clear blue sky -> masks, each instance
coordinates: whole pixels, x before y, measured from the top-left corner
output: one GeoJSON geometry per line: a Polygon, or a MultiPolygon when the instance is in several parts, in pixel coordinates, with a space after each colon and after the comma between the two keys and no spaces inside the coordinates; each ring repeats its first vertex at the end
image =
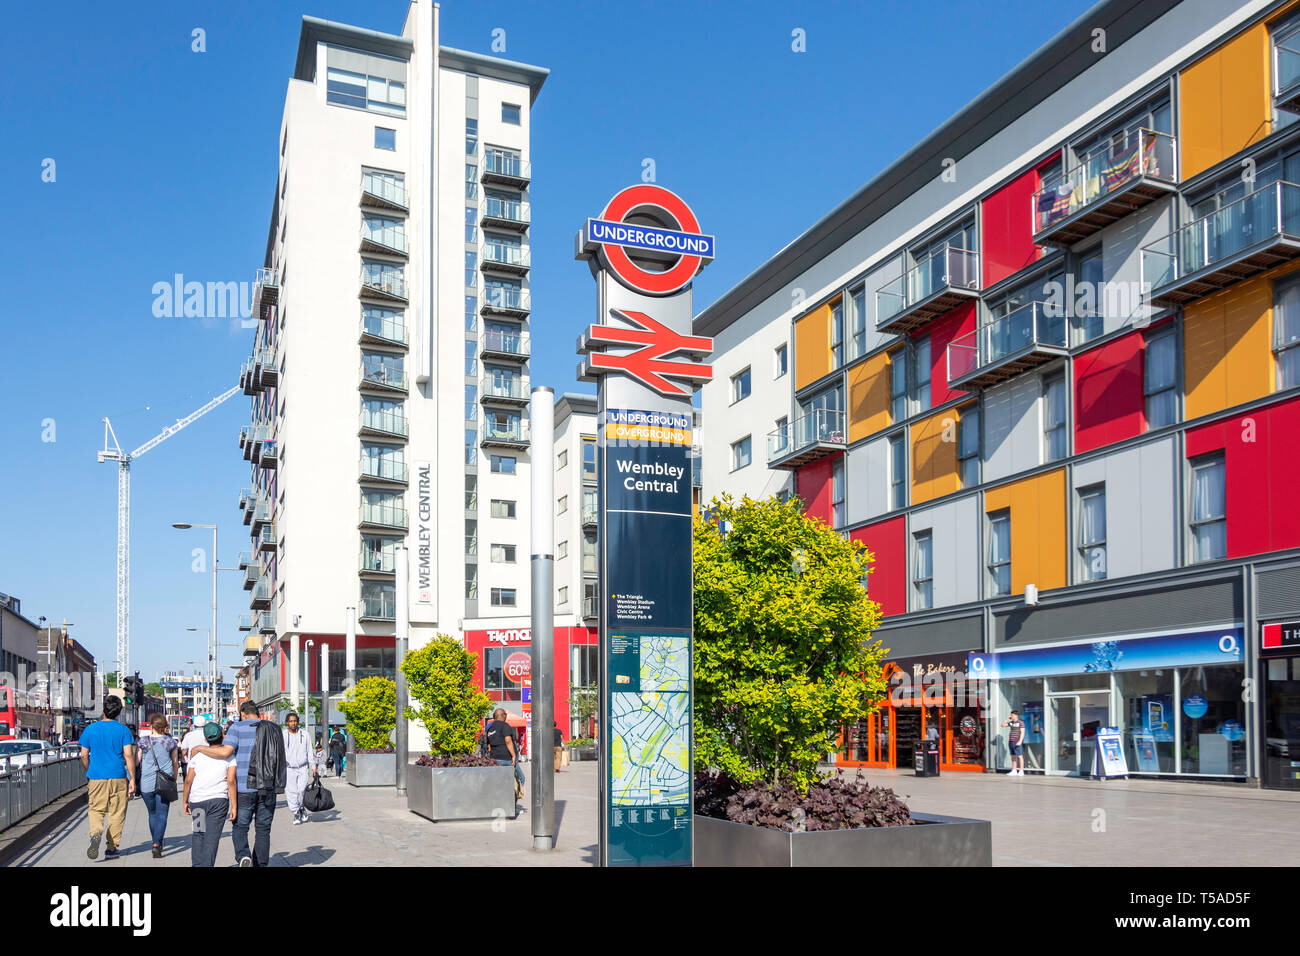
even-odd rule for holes
{"type": "MultiPolygon", "coordinates": [[[[0,163],[5,228],[0,233],[4,365],[0,380],[3,518],[0,591],[21,597],[25,615],[73,622],[72,633],[104,661],[114,657],[116,466],[95,462],[106,414],[129,450],[235,383],[253,334],[223,321],[153,317],[151,286],[178,273],[202,281],[250,280],[262,260],[278,153],[277,132],[303,13],[396,34],[405,16],[404,0],[137,0],[128,4],[67,0],[56,5],[7,3],[0,43],[4,132],[0,163]],[[206,53],[190,52],[194,27],[206,30],[206,53]],[[55,160],[56,182],[41,182],[42,161],[55,160]]],[[[659,182],[684,196],[717,241],[717,258],[696,284],[696,308],[710,303],[1085,11],[1085,0],[915,3],[516,3],[446,0],[440,9],[443,44],[488,54],[494,27],[506,29],[506,56],[552,70],[533,111],[533,382],[575,389],[573,341],[594,306],[587,267],[572,260],[572,235],[616,190],[640,179],[643,158],[654,158],[659,182]],[[807,53],[791,52],[791,31],[806,31],[807,53]]],[[[193,573],[191,548],[209,548],[210,532],[172,530],[172,521],[219,523],[224,566],[250,544],[235,505],[249,474],[235,443],[249,405],[240,395],[141,458],[132,471],[132,661],[146,679],[202,655],[202,637],[183,628],[209,624],[210,575],[193,573]]],[[[220,638],[237,642],[236,617],[249,608],[237,574],[222,575],[220,638]]],[[[239,663],[240,648],[229,647],[218,661],[239,663]]]]}

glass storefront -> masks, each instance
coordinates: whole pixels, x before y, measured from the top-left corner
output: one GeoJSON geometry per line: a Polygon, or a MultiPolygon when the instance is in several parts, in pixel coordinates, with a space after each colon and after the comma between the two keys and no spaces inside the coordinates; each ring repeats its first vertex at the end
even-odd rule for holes
{"type": "Polygon", "coordinates": [[[1261,775],[1265,787],[1283,789],[1300,790],[1300,656],[1269,658],[1262,661],[1264,676],[1264,764],[1261,775]]]}

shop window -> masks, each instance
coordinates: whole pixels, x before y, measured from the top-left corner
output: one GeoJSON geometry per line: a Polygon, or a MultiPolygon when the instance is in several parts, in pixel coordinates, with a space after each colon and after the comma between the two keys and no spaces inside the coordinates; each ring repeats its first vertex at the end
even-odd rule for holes
{"type": "Polygon", "coordinates": [[[505,661],[514,653],[529,653],[528,649],[505,647],[488,647],[483,650],[484,660],[483,668],[484,682],[484,690],[493,701],[518,701],[522,699],[522,685],[506,674],[505,661]]]}
{"type": "Polygon", "coordinates": [[[1181,723],[1181,773],[1221,776],[1245,776],[1248,751],[1242,664],[1180,668],[1179,677],[1180,699],[1177,718],[1181,723]]]}
{"type": "Polygon", "coordinates": [[[1115,678],[1121,709],[1119,726],[1124,740],[1127,764],[1131,773],[1172,773],[1176,771],[1175,748],[1175,707],[1174,668],[1154,668],[1148,670],[1117,672],[1115,678]]]}
{"type": "Polygon", "coordinates": [[[1192,485],[1190,527],[1192,540],[1192,562],[1201,562],[1226,558],[1226,500],[1225,483],[1226,473],[1224,455],[1219,453],[1192,462],[1192,485]]]}

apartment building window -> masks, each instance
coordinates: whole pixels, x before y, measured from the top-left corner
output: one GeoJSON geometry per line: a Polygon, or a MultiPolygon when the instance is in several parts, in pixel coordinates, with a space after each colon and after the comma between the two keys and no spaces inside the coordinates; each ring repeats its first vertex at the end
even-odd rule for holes
{"type": "Polygon", "coordinates": [[[464,275],[464,286],[467,288],[473,288],[477,286],[477,253],[473,250],[465,250],[464,275]]]}
{"type": "Polygon", "coordinates": [[[567,539],[559,542],[557,546],[557,560],[563,559],[567,557],[567,539]]]}
{"type": "Polygon", "coordinates": [[[867,320],[865,286],[860,285],[849,292],[851,310],[852,348],[851,355],[853,359],[860,357],[866,352],[866,328],[867,320]]]}
{"type": "Polygon", "coordinates": [[[914,379],[916,383],[915,394],[918,410],[925,410],[931,407],[931,340],[927,337],[917,341],[912,351],[913,362],[915,370],[914,379]]]}
{"type": "Polygon", "coordinates": [[[1097,485],[1079,490],[1079,523],[1078,527],[1079,581],[1084,582],[1105,580],[1107,575],[1106,514],[1105,485],[1097,485]]]}
{"type": "Polygon", "coordinates": [[[385,77],[327,67],[327,103],[341,105],[399,116],[405,116],[405,83],[385,77]]]}
{"type": "Polygon", "coordinates": [[[399,446],[366,444],[362,446],[362,475],[367,477],[393,481],[406,482],[407,476],[403,448],[399,446]]]}
{"type": "Polygon", "coordinates": [[[731,377],[731,403],[734,404],[749,396],[751,392],[751,379],[750,368],[747,368],[731,377]]]}
{"type": "Polygon", "coordinates": [[[517,545],[495,543],[491,545],[490,558],[493,563],[507,563],[512,564],[516,563],[517,545]]]}
{"type": "Polygon", "coordinates": [[[1190,525],[1192,540],[1193,562],[1199,562],[1226,558],[1226,472],[1224,456],[1220,453],[1193,461],[1192,468],[1191,518],[1190,525]]]}
{"type": "Polygon", "coordinates": [[[477,384],[466,384],[464,387],[464,420],[468,422],[472,422],[476,421],[478,416],[477,384]]]}
{"type": "Polygon", "coordinates": [[[745,436],[744,438],[731,444],[732,460],[732,471],[740,469],[749,465],[752,457],[752,436],[745,436]]]}
{"type": "Polygon", "coordinates": [[[1177,420],[1177,362],[1175,334],[1172,328],[1153,335],[1146,340],[1144,351],[1144,384],[1146,424],[1148,430],[1172,424],[1177,420]]]}
{"type": "Polygon", "coordinates": [[[788,417],[783,415],[774,422],[775,426],[774,445],[769,451],[769,457],[775,454],[783,454],[789,447],[791,438],[788,417]]]}
{"type": "Polygon", "coordinates": [[[363,169],[363,189],[373,195],[403,206],[407,204],[404,173],[370,169],[363,169]]]}
{"type": "Polygon", "coordinates": [[[1099,247],[1096,252],[1086,256],[1079,262],[1076,289],[1090,289],[1092,305],[1081,314],[1077,311],[1077,302],[1070,307],[1075,311],[1074,322],[1078,330],[1078,342],[1086,342],[1101,336],[1104,331],[1103,303],[1105,299],[1103,281],[1103,263],[1102,252],[1099,247]]]}
{"type": "Polygon", "coordinates": [[[521,107],[515,104],[503,103],[501,118],[503,123],[513,125],[521,125],[521,107]]]}
{"type": "Polygon", "coordinates": [[[1011,553],[1010,520],[1009,512],[1004,511],[989,516],[989,546],[988,569],[990,588],[993,596],[1003,596],[1011,594],[1011,553]]]}
{"type": "Polygon", "coordinates": [[[556,470],[558,471],[564,469],[567,465],[567,449],[561,450],[557,456],[557,461],[556,470]]]}
{"type": "Polygon", "coordinates": [[[907,416],[907,359],[905,347],[890,353],[890,407],[892,420],[896,423],[905,420],[907,416]]]}
{"type": "MultiPolygon", "coordinates": [[[[1274,319],[1274,351],[1277,368],[1277,389],[1286,389],[1300,385],[1300,282],[1294,281],[1278,287],[1275,300],[1274,319]]],[[[1300,32],[1292,41],[1300,51],[1300,32]]]]}
{"type": "Polygon", "coordinates": [[[890,509],[900,509],[906,506],[906,458],[904,440],[902,433],[889,438],[890,472],[890,509]]]}
{"type": "Polygon", "coordinates": [[[492,499],[490,503],[490,511],[491,517],[495,518],[512,519],[516,517],[516,501],[504,499],[492,499]]]}
{"type": "MultiPolygon", "coordinates": [[[[583,588],[583,598],[584,604],[583,613],[584,617],[592,618],[597,617],[599,613],[598,606],[598,585],[593,583],[584,583],[583,588]]],[[[589,683],[595,683],[594,678],[589,683]]]]}
{"type": "Polygon", "coordinates": [[[582,492],[582,505],[583,511],[581,517],[584,523],[588,523],[589,519],[593,520],[597,517],[598,501],[598,493],[596,489],[584,489],[582,492]]]}
{"type": "Polygon", "coordinates": [[[562,495],[557,500],[557,515],[562,515],[567,513],[567,495],[562,495]]]}
{"type": "Polygon", "coordinates": [[[597,439],[584,437],[582,441],[583,463],[583,480],[597,481],[597,439]]]}
{"type": "Polygon", "coordinates": [[[477,557],[478,553],[478,538],[477,521],[468,519],[464,522],[465,542],[465,556],[477,557]]]}
{"type": "Polygon", "coordinates": [[[961,410],[958,425],[958,457],[962,488],[972,488],[979,484],[980,477],[979,473],[981,441],[981,413],[978,405],[973,405],[961,410]]]}
{"type": "Polygon", "coordinates": [[[477,327],[477,295],[464,295],[464,304],[465,331],[470,332],[476,331],[477,327]]]}
{"type": "Polygon", "coordinates": [[[559,587],[557,594],[557,604],[561,606],[568,604],[568,586],[559,587]]]}
{"type": "Polygon", "coordinates": [[[370,260],[363,260],[363,284],[372,290],[399,297],[406,298],[406,293],[404,282],[404,268],[399,264],[370,260]]]}
{"type": "Polygon", "coordinates": [[[475,118],[467,118],[465,130],[465,151],[466,155],[476,155],[478,143],[478,120],[475,118]]]}
{"type": "Polygon", "coordinates": [[[914,610],[924,610],[933,608],[933,572],[932,549],[932,532],[926,531],[914,534],[913,577],[914,610]]]}
{"type": "Polygon", "coordinates": [[[584,574],[594,574],[598,573],[597,540],[595,534],[584,534],[582,545],[582,569],[584,574]]]}
{"type": "Polygon", "coordinates": [[[374,129],[374,148],[392,151],[396,151],[395,130],[376,126],[374,129]]]}
{"type": "Polygon", "coordinates": [[[465,509],[468,511],[477,511],[477,476],[472,474],[465,475],[465,509]]]}
{"type": "Polygon", "coordinates": [[[478,207],[475,205],[467,205],[465,209],[465,233],[464,238],[465,242],[471,243],[476,240],[477,232],[478,207]]]}
{"type": "Polygon", "coordinates": [[[477,600],[477,565],[468,563],[465,567],[465,596],[466,600],[477,600]]]}
{"type": "Polygon", "coordinates": [[[466,464],[476,466],[477,464],[477,428],[466,428],[464,434],[465,460],[466,464]]]}
{"type": "Polygon", "coordinates": [[[484,298],[485,302],[498,308],[519,308],[522,303],[522,285],[519,281],[504,279],[493,276],[485,276],[484,283],[484,298]]]}
{"type": "Polygon", "coordinates": [[[783,343],[774,349],[774,380],[783,377],[788,372],[788,345],[783,343]]]}
{"type": "Polygon", "coordinates": [[[517,589],[510,588],[491,588],[491,605],[495,607],[516,607],[517,589]]]}
{"type": "Polygon", "coordinates": [[[831,308],[831,334],[830,343],[832,358],[832,368],[840,368],[844,363],[844,322],[843,299],[840,299],[831,308]]]}
{"type": "Polygon", "coordinates": [[[844,461],[842,457],[834,462],[832,466],[832,484],[831,495],[832,527],[837,528],[843,527],[845,520],[845,496],[844,461]]]}
{"type": "Polygon", "coordinates": [[[468,163],[465,166],[465,194],[464,198],[467,200],[477,200],[478,196],[478,168],[476,164],[468,163]]]}
{"type": "Polygon", "coordinates": [[[1057,374],[1046,378],[1043,383],[1044,405],[1044,455],[1047,462],[1058,460],[1067,455],[1066,400],[1063,374],[1057,374]]]}

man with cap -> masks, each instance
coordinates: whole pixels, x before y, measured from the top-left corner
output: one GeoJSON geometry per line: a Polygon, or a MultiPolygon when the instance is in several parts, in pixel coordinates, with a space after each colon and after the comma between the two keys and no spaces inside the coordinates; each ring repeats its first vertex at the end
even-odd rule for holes
{"type": "MultiPolygon", "coordinates": [[[[183,801],[184,812],[192,817],[192,867],[213,867],[226,820],[235,821],[237,809],[236,761],[234,757],[219,758],[197,751],[191,754],[184,782],[183,801]]],[[[222,745],[223,734],[219,723],[207,722],[202,730],[207,746],[217,747],[222,745]]]]}

